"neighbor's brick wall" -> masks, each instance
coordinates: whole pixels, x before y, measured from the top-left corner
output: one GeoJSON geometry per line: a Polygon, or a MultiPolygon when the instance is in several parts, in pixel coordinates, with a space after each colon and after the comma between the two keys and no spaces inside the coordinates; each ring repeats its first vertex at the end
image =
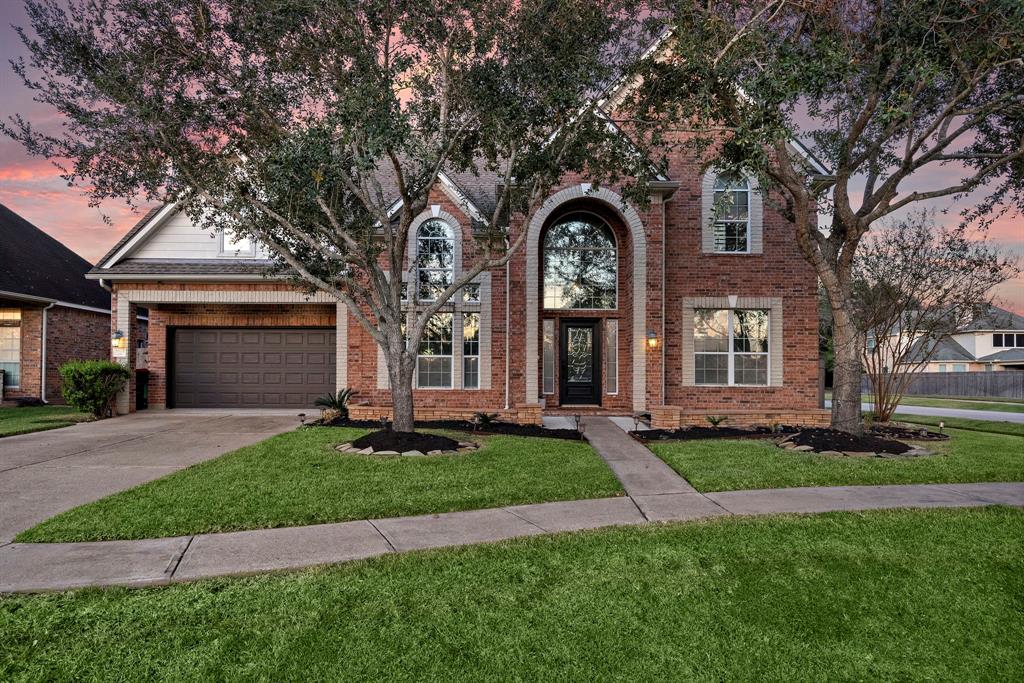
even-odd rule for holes
{"type": "Polygon", "coordinates": [[[18,389],[4,389],[4,400],[11,400],[23,397],[41,397],[40,377],[41,363],[41,342],[42,308],[28,308],[22,307],[21,312],[20,380],[18,389]]]}
{"type": "Polygon", "coordinates": [[[110,358],[110,314],[56,306],[47,311],[47,400],[54,403],[64,403],[61,391],[60,365],[72,360],[106,360],[110,358]]]}

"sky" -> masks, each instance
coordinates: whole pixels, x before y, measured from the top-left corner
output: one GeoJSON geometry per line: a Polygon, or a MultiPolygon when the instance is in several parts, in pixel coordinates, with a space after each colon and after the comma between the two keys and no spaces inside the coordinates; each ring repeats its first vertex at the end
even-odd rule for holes
{"type": "MultiPolygon", "coordinates": [[[[94,264],[142,216],[122,203],[107,201],[99,207],[91,207],[81,188],[69,187],[59,176],[58,170],[47,160],[29,156],[18,143],[0,135],[0,202],[69,247],[94,264]]],[[[47,130],[56,130],[61,120],[53,110],[32,100],[32,96],[10,68],[9,60],[22,54],[24,49],[12,26],[28,24],[21,0],[0,0],[0,116],[5,120],[14,113],[22,114],[35,125],[47,130]]],[[[1024,215],[1007,215],[994,224],[989,233],[990,238],[1008,253],[1016,255],[1024,267],[1024,215]]],[[[1024,275],[999,287],[996,293],[997,302],[1024,315],[1024,275]]],[[[939,220],[955,222],[959,211],[971,202],[969,198],[957,203],[943,199],[929,205],[947,213],[938,215],[939,220]]],[[[954,169],[934,169],[915,178],[914,186],[928,186],[939,180],[949,181],[954,169]]]]}

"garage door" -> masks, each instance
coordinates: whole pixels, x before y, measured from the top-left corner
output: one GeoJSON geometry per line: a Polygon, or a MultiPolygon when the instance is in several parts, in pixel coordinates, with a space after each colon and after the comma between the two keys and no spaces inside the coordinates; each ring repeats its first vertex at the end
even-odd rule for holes
{"type": "Polygon", "coordinates": [[[256,408],[310,408],[317,397],[335,391],[335,331],[320,329],[176,329],[173,335],[173,406],[182,408],[197,407],[256,408]]]}

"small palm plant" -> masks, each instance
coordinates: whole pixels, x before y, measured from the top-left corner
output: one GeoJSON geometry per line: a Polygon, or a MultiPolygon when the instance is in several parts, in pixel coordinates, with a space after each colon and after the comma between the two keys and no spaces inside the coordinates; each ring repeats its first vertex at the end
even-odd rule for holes
{"type": "Polygon", "coordinates": [[[717,428],[724,422],[729,418],[726,416],[722,416],[708,415],[705,419],[713,426],[711,427],[717,428]]]}
{"type": "Polygon", "coordinates": [[[348,419],[348,410],[347,405],[350,400],[356,393],[353,389],[345,387],[339,390],[334,394],[327,394],[316,399],[315,405],[329,410],[336,411],[339,418],[344,419],[348,419]]]}
{"type": "Polygon", "coordinates": [[[472,421],[474,424],[474,429],[477,429],[489,426],[498,421],[499,413],[476,412],[472,421]]]}

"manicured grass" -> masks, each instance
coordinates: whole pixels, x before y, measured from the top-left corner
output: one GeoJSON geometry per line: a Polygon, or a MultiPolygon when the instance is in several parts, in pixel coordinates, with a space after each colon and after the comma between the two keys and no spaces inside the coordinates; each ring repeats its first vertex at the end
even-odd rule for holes
{"type": "Polygon", "coordinates": [[[79,412],[73,408],[62,406],[44,406],[40,407],[8,407],[0,408],[0,437],[10,436],[65,427],[83,421],[91,419],[89,415],[79,412]]]}
{"type": "Polygon", "coordinates": [[[948,417],[924,416],[898,413],[894,415],[894,419],[901,422],[905,422],[933,427],[938,427],[941,421],[946,428],[949,428],[1011,435],[1024,437],[1024,423],[1014,423],[1008,422],[948,417]]]}
{"type": "MultiPolygon", "coordinates": [[[[900,405],[971,410],[981,410],[1016,413],[1024,413],[1024,400],[1008,398],[995,398],[987,400],[983,398],[942,397],[922,396],[905,396],[900,401],[900,405]]],[[[862,401],[866,403],[872,403],[874,398],[871,394],[863,394],[862,401]]],[[[826,398],[831,400],[831,392],[826,392],[826,398]]]]}
{"type": "Polygon", "coordinates": [[[651,443],[651,449],[700,491],[710,491],[817,486],[1004,481],[1024,481],[1024,437],[950,429],[951,441],[943,443],[931,442],[926,446],[939,453],[933,456],[898,459],[841,457],[799,453],[778,448],[771,440],[732,440],[668,441],[651,443]]]}
{"type": "Polygon", "coordinates": [[[74,508],[20,534],[18,541],[82,541],[141,538],[309,524],[476,509],[514,504],[622,495],[621,486],[602,460],[587,443],[552,439],[497,436],[472,438],[485,441],[480,451],[452,456],[406,457],[361,456],[337,453],[332,446],[355,439],[367,430],[332,428],[307,428],[284,434],[81,507],[74,508]]]}
{"type": "Polygon", "coordinates": [[[970,510],[897,511],[718,521],[548,536],[493,545],[392,556],[328,569],[146,589],[95,590],[0,599],[0,679],[7,680],[412,680],[450,681],[903,680],[1020,680],[1024,677],[1022,601],[1024,594],[1024,512],[1005,507],[970,510]]]}

